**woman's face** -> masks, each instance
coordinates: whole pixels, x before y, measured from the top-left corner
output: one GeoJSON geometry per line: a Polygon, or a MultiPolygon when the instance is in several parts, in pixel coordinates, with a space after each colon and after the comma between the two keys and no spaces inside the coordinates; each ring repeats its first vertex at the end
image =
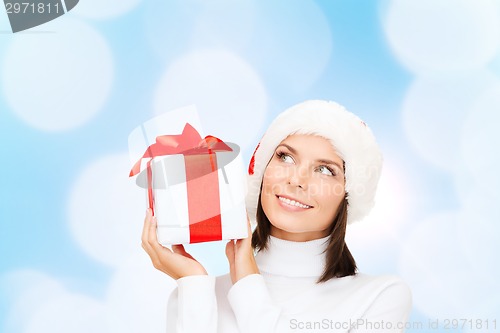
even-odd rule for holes
{"type": "Polygon", "coordinates": [[[271,223],[271,235],[283,239],[294,241],[307,241],[328,236],[327,229],[333,221],[339,206],[345,196],[345,185],[342,159],[337,154],[330,142],[325,138],[313,135],[290,135],[278,145],[266,169],[263,179],[261,198],[261,204],[264,212],[271,223]]]}

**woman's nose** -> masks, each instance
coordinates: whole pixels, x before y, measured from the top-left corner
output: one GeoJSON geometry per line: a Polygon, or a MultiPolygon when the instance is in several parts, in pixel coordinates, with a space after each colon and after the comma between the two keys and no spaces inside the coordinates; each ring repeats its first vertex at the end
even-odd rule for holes
{"type": "Polygon", "coordinates": [[[288,184],[299,187],[303,189],[307,189],[308,177],[307,171],[303,168],[299,167],[296,167],[291,170],[288,179],[288,184]]]}

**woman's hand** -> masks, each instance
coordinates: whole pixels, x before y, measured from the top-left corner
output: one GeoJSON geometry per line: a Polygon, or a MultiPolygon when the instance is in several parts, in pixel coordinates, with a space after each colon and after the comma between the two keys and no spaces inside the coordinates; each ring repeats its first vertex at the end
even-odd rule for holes
{"type": "Polygon", "coordinates": [[[150,257],[155,268],[165,273],[176,280],[180,278],[192,275],[207,275],[207,273],[203,266],[188,253],[184,249],[183,245],[172,245],[172,250],[162,246],[158,241],[156,232],[157,228],[157,223],[156,218],[152,216],[152,212],[149,208],[146,213],[142,235],[142,246],[150,257]]]}
{"type": "Polygon", "coordinates": [[[230,274],[233,285],[234,284],[245,276],[252,274],[260,274],[256,263],[251,244],[251,236],[252,238],[250,222],[247,216],[248,228],[248,237],[244,239],[230,240],[226,245],[226,255],[228,259],[230,268],[230,274]]]}

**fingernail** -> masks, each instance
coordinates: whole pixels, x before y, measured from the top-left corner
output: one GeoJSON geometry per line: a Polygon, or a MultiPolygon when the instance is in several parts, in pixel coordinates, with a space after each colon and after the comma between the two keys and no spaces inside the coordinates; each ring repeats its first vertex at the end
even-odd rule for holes
{"type": "Polygon", "coordinates": [[[154,224],[157,222],[156,219],[156,217],[154,217],[151,219],[151,223],[154,224]]]}

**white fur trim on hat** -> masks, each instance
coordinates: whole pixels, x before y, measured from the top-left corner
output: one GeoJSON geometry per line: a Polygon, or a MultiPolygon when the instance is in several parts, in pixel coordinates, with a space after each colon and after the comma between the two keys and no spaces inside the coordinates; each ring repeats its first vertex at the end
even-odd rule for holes
{"type": "Polygon", "coordinates": [[[314,134],[325,138],[329,140],[345,163],[345,189],[348,200],[348,223],[361,220],[368,214],[373,206],[376,190],[382,167],[382,156],[378,145],[371,131],[362,120],[337,103],[319,100],[310,100],[295,105],[280,114],[271,124],[262,138],[253,155],[249,166],[248,189],[246,200],[247,209],[251,221],[255,224],[257,206],[259,197],[263,174],[279,143],[291,134],[314,134]]]}

